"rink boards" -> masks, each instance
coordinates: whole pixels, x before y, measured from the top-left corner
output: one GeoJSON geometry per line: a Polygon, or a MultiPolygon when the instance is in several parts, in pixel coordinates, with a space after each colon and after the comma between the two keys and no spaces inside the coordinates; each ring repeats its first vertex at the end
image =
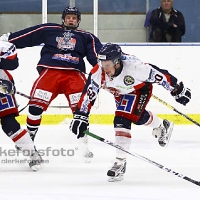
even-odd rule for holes
{"type": "MultiPolygon", "coordinates": [[[[200,46],[199,43],[185,43],[175,44],[167,43],[169,44],[137,43],[133,43],[131,44],[119,44],[122,46],[122,50],[126,53],[132,54],[136,56],[146,63],[151,63],[161,68],[166,69],[184,83],[186,87],[190,88],[192,93],[192,99],[187,106],[183,106],[177,103],[167,90],[166,90],[161,86],[154,84],[153,94],[165,101],[182,113],[187,115],[198,122],[200,122],[200,107],[199,103],[200,95],[200,91],[199,87],[200,83],[199,74],[200,74],[199,59],[200,46]]],[[[20,67],[16,70],[12,71],[18,92],[19,91],[29,95],[33,82],[39,76],[36,70],[36,66],[40,56],[41,45],[33,48],[18,49],[20,67]]],[[[96,124],[112,124],[115,111],[115,103],[112,95],[105,91],[101,90],[98,98],[94,106],[91,111],[90,122],[96,124]]],[[[42,124],[58,124],[64,121],[67,122],[66,118],[72,118],[71,111],[68,106],[68,103],[64,96],[59,95],[52,103],[47,111],[43,114],[42,124]]],[[[172,110],[159,102],[152,98],[148,104],[147,109],[155,113],[162,118],[167,118],[174,121],[177,124],[192,124],[188,120],[182,117],[172,110]]],[[[16,94],[17,101],[20,106],[19,108],[23,108],[29,100],[16,94]]],[[[23,124],[25,124],[27,112],[27,107],[17,119],[23,124]]],[[[86,62],[87,74],[91,68],[90,64],[86,62]]]]}

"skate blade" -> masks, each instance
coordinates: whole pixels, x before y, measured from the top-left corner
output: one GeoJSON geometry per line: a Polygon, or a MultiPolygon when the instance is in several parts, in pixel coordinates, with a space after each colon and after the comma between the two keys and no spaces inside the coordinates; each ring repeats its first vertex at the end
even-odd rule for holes
{"type": "Polygon", "coordinates": [[[122,181],[124,177],[124,175],[119,175],[116,177],[108,177],[108,182],[115,182],[122,181]]]}
{"type": "Polygon", "coordinates": [[[39,164],[37,164],[33,165],[30,161],[29,166],[33,171],[37,171],[42,168],[43,168],[44,164],[43,162],[39,164]]]}
{"type": "Polygon", "coordinates": [[[35,166],[30,166],[31,169],[36,172],[37,171],[43,167],[40,165],[33,165],[35,166]]]}

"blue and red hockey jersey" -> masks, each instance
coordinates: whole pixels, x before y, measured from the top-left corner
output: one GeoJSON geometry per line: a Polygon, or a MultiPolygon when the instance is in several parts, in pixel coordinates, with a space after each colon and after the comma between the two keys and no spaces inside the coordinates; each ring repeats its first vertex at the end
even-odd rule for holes
{"type": "Polygon", "coordinates": [[[94,67],[97,63],[97,54],[100,49],[103,46],[97,37],[91,33],[81,30],[65,30],[62,25],[54,23],[46,23],[27,28],[10,34],[9,37],[9,41],[16,45],[17,48],[31,47],[43,44],[41,52],[41,56],[37,66],[38,71],[40,72],[42,68],[69,69],[75,69],[82,72],[86,72],[85,62],[84,61],[84,57],[86,57],[89,63],[94,67]]]}

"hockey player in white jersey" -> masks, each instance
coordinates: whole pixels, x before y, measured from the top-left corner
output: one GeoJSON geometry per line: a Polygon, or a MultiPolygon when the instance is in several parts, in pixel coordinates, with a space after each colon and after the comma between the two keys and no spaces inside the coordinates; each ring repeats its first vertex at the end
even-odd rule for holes
{"type": "Polygon", "coordinates": [[[7,70],[15,70],[18,66],[18,59],[16,49],[12,43],[0,41],[0,115],[1,125],[2,129],[7,136],[19,147],[20,147],[23,152],[24,156],[30,156],[30,160],[29,165],[33,171],[37,171],[41,166],[43,162],[42,158],[39,154],[35,149],[34,144],[27,130],[23,129],[17,121],[15,117],[19,115],[14,93],[15,93],[15,89],[13,77],[11,75],[7,70]]]}
{"type": "MultiPolygon", "coordinates": [[[[85,87],[78,104],[72,121],[70,125],[70,130],[77,135],[78,138],[84,136],[84,131],[88,129],[89,125],[89,115],[91,107],[93,106],[101,87],[114,95],[116,106],[114,121],[114,126],[116,143],[128,151],[131,143],[131,123],[138,125],[144,125],[152,128],[152,135],[157,138],[158,142],[161,147],[166,147],[169,142],[172,132],[174,124],[166,119],[163,120],[157,117],[153,112],[146,110],[146,106],[150,99],[152,94],[153,83],[156,83],[168,90],[178,103],[185,105],[190,101],[191,97],[190,89],[184,87],[183,82],[178,82],[177,78],[170,74],[167,70],[161,69],[154,65],[150,64],[145,64],[136,57],[132,55],[128,55],[123,53],[119,45],[110,43],[106,43],[101,49],[98,55],[99,61],[98,65],[91,70],[85,87]]],[[[124,152],[117,149],[116,152],[116,158],[112,166],[107,172],[108,180],[111,181],[117,181],[122,180],[126,169],[126,162],[127,154],[124,152]]]]}

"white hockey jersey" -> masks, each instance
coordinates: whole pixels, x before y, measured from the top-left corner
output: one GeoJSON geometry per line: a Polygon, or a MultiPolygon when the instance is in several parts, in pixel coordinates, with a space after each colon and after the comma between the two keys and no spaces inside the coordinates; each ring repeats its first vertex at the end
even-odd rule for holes
{"type": "Polygon", "coordinates": [[[170,74],[167,70],[161,69],[151,64],[145,64],[135,56],[123,54],[122,59],[123,64],[121,72],[118,76],[110,78],[104,71],[102,67],[98,65],[92,69],[89,76],[85,87],[79,102],[78,107],[79,111],[84,113],[89,114],[91,107],[94,103],[100,88],[102,88],[108,91],[114,95],[117,96],[126,94],[130,94],[136,90],[144,89],[146,85],[156,83],[163,86],[166,90],[172,91],[177,83],[177,78],[170,74]]]}

